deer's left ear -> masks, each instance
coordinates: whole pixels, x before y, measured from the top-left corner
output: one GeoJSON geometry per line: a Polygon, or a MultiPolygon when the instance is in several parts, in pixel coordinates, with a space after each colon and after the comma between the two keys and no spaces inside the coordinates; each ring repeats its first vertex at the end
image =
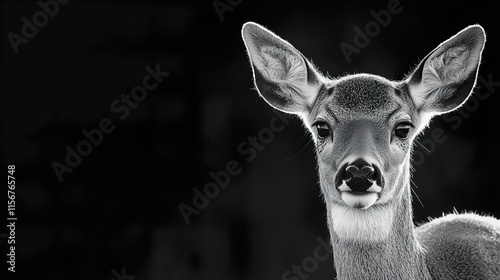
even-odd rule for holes
{"type": "Polygon", "coordinates": [[[440,44],[438,47],[428,54],[406,81],[411,96],[416,106],[421,112],[436,115],[451,111],[461,106],[467,99],[471,93],[475,85],[482,53],[485,43],[485,33],[483,28],[479,25],[473,25],[464,29],[449,39],[440,44]]]}
{"type": "Polygon", "coordinates": [[[253,72],[255,84],[261,96],[272,106],[280,110],[288,113],[301,114],[307,112],[314,101],[325,79],[303,55],[290,44],[267,29],[253,22],[247,22],[242,29],[242,35],[250,60],[253,72]]]}

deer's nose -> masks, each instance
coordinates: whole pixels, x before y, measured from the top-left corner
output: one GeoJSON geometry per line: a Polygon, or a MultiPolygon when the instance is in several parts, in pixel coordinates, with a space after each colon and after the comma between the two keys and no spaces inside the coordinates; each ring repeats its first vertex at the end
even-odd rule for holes
{"type": "Polygon", "coordinates": [[[359,192],[366,192],[373,184],[375,182],[380,185],[380,172],[377,172],[376,168],[372,165],[362,159],[358,159],[353,162],[345,165],[341,169],[338,175],[338,182],[338,186],[344,182],[352,191],[359,192]]]}

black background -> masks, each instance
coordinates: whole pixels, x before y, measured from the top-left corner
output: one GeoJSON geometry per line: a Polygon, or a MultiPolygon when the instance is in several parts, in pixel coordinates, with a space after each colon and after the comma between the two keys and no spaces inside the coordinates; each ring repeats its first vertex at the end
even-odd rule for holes
{"type": "MultiPolygon", "coordinates": [[[[20,35],[24,16],[31,20],[40,7],[35,1],[1,2],[1,106],[2,168],[6,178],[7,165],[16,164],[16,266],[18,279],[113,279],[112,269],[143,279],[281,279],[284,272],[313,254],[318,237],[328,241],[324,206],[318,186],[313,145],[298,119],[292,119],[282,132],[276,133],[252,161],[238,151],[238,146],[267,127],[275,114],[253,89],[251,71],[240,35],[242,23],[254,21],[266,26],[290,42],[323,71],[333,76],[364,72],[381,75],[390,79],[401,79],[416,63],[441,42],[470,24],[480,23],[488,34],[480,75],[486,80],[500,81],[499,60],[500,29],[498,25],[498,4],[494,1],[400,1],[402,10],[348,63],[339,47],[340,42],[353,43],[356,26],[362,29],[373,19],[369,11],[386,9],[388,1],[233,1],[234,7],[219,17],[212,1],[72,1],[59,7],[59,12],[15,53],[7,37],[10,32],[20,35]],[[95,129],[103,118],[110,118],[116,126],[88,156],[59,182],[51,165],[55,161],[65,164],[66,145],[74,148],[85,138],[81,131],[95,129]],[[242,169],[198,215],[192,215],[188,226],[179,211],[180,202],[192,206],[193,190],[213,181],[208,172],[223,171],[230,160],[236,160],[242,169]],[[109,108],[113,101],[142,83],[148,65],[154,67],[171,74],[122,120],[109,108]]],[[[419,140],[426,143],[435,129],[443,129],[447,141],[429,147],[430,153],[416,145],[415,152],[422,156],[413,177],[422,206],[414,196],[415,223],[453,211],[474,211],[500,216],[498,176],[498,86],[477,88],[476,93],[489,96],[452,114],[455,122],[437,117],[419,140]]],[[[333,266],[331,257],[311,273],[308,279],[332,279],[333,266]]],[[[5,272],[6,239],[0,239],[2,268],[5,272]]]]}

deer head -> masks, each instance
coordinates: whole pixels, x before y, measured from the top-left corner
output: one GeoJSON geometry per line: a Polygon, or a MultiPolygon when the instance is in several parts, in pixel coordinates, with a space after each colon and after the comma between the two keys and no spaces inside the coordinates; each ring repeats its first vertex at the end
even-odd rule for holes
{"type": "Polygon", "coordinates": [[[484,30],[478,25],[469,26],[440,45],[426,56],[411,74],[399,82],[369,74],[355,74],[333,79],[326,77],[292,45],[258,24],[250,22],[243,25],[242,34],[251,64],[255,85],[261,97],[271,106],[284,112],[298,115],[310,132],[315,144],[320,184],[328,212],[330,232],[333,236],[346,240],[365,240],[374,241],[386,239],[397,225],[396,214],[402,203],[410,204],[411,196],[409,190],[411,152],[415,138],[434,116],[455,110],[467,100],[475,84],[485,40],[484,30]]]}

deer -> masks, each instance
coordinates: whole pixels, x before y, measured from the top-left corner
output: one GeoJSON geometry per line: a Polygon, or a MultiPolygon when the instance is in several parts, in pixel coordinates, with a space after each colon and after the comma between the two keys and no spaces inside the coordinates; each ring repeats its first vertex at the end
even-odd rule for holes
{"type": "Polygon", "coordinates": [[[261,25],[253,22],[243,24],[241,33],[251,66],[255,88],[261,97],[272,107],[283,112],[297,115],[310,133],[315,147],[320,190],[326,207],[326,215],[334,266],[338,279],[400,280],[445,279],[500,279],[500,221],[494,217],[467,212],[461,214],[454,212],[416,226],[413,221],[411,185],[411,157],[415,139],[428,125],[432,118],[460,108],[473,93],[486,40],[485,30],[479,25],[470,25],[439,45],[420,61],[415,68],[400,81],[393,81],[378,75],[363,73],[351,74],[333,78],[321,74],[317,67],[289,43],[261,25]]]}

